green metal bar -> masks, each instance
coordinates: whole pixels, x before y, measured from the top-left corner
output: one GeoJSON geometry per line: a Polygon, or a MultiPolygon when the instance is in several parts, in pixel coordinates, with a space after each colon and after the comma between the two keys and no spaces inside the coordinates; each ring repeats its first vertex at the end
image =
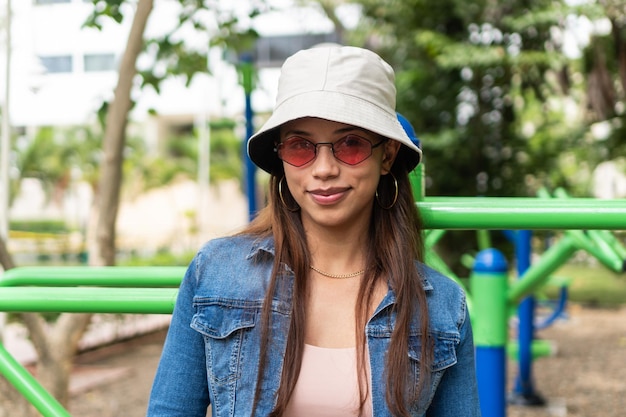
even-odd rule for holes
{"type": "Polygon", "coordinates": [[[420,163],[414,170],[409,173],[409,178],[413,195],[414,201],[420,201],[424,199],[425,193],[424,181],[425,175],[425,168],[423,163],[420,163]]]}
{"type": "Polygon", "coordinates": [[[508,292],[508,299],[509,305],[515,306],[525,297],[533,293],[548,280],[551,274],[567,261],[568,258],[579,249],[569,234],[566,234],[556,243],[546,250],[538,260],[529,267],[521,278],[511,283],[508,292]]]}
{"type": "Polygon", "coordinates": [[[470,288],[474,298],[474,314],[476,317],[472,321],[475,341],[477,346],[490,347],[504,347],[508,341],[507,322],[509,315],[506,299],[508,280],[507,271],[495,271],[491,272],[479,271],[472,271],[470,278],[470,288]]]}
{"type": "Polygon", "coordinates": [[[477,233],[477,238],[478,246],[479,250],[487,249],[492,247],[490,232],[489,230],[482,229],[478,229],[476,233],[477,233]]]}
{"type": "Polygon", "coordinates": [[[600,230],[596,231],[587,231],[596,233],[610,245],[613,249],[622,259],[626,260],[626,248],[617,238],[614,234],[609,231],[605,230],[600,230]]]}
{"type": "Polygon", "coordinates": [[[139,267],[124,267],[120,266],[102,267],[74,266],[56,267],[18,267],[9,270],[0,275],[0,287],[17,286],[80,286],[131,287],[178,287],[187,267],[167,267],[161,266],[139,267]]]}
{"type": "Polygon", "coordinates": [[[70,415],[56,399],[47,391],[38,382],[6,349],[1,343],[0,346],[0,374],[5,376],[8,381],[44,416],[49,417],[70,417],[70,415]]]}
{"type": "MultiPolygon", "coordinates": [[[[604,230],[588,230],[587,234],[594,244],[599,247],[601,251],[607,253],[611,252],[622,261],[622,265],[617,267],[607,265],[608,267],[616,272],[626,272],[626,248],[611,232],[604,230]]],[[[554,193],[555,197],[563,199],[572,199],[563,188],[557,188],[554,193]]]]}
{"type": "MultiPolygon", "coordinates": [[[[531,348],[531,354],[533,359],[536,359],[553,355],[555,351],[553,344],[547,340],[537,339],[532,341],[531,348]]],[[[507,356],[512,360],[517,360],[519,357],[519,345],[518,341],[509,341],[507,344],[507,356]]]]}
{"type": "Polygon", "coordinates": [[[425,233],[425,243],[424,243],[426,248],[430,248],[434,247],[437,242],[441,239],[446,232],[446,230],[444,229],[428,229],[425,233]]]}
{"type": "Polygon", "coordinates": [[[552,197],[548,191],[544,186],[537,191],[537,197],[547,199],[552,198],[552,197]]]}
{"type": "Polygon", "coordinates": [[[148,314],[171,314],[174,306],[178,289],[174,288],[117,288],[83,287],[7,287],[0,289],[0,311],[33,312],[61,312],[84,313],[125,313],[148,314]]]}
{"type": "Polygon", "coordinates": [[[579,230],[570,230],[565,232],[566,235],[569,235],[579,248],[586,251],[597,259],[609,269],[615,272],[621,272],[623,265],[623,259],[619,257],[615,251],[602,239],[593,239],[589,234],[591,231],[584,232],[579,230]]]}
{"type": "Polygon", "coordinates": [[[427,197],[416,203],[422,215],[426,229],[489,229],[493,230],[502,229],[546,230],[565,229],[607,229],[622,230],[626,229],[626,199],[615,200],[593,199],[548,199],[539,201],[535,198],[517,198],[495,197],[472,198],[454,197],[427,197]]]}

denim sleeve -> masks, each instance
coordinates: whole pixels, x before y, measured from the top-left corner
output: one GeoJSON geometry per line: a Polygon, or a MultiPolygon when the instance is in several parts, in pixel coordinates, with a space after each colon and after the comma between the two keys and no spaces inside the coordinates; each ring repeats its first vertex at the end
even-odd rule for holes
{"type": "Polygon", "coordinates": [[[476,375],[475,360],[475,355],[471,325],[467,309],[465,309],[465,319],[460,328],[460,342],[457,348],[457,363],[446,370],[439,384],[432,402],[426,414],[427,417],[481,417],[476,375]]]}
{"type": "Polygon", "coordinates": [[[196,267],[198,260],[194,259],[187,271],[179,290],[172,318],[153,384],[147,411],[147,417],[206,417],[209,398],[204,343],[202,335],[191,328],[190,324],[194,314],[193,299],[197,282],[196,267]]]}

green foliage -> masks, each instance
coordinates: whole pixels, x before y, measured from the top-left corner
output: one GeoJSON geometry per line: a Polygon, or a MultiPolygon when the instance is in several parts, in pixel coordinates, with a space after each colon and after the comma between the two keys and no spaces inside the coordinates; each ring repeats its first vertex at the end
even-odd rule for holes
{"type": "MultiPolygon", "coordinates": [[[[493,1],[437,0],[362,0],[364,18],[351,40],[377,50],[395,69],[398,94],[397,109],[411,121],[422,144],[426,169],[426,194],[453,196],[534,196],[539,187],[565,187],[572,195],[589,196],[591,192],[591,175],[597,163],[626,154],[626,102],[623,98],[626,85],[620,85],[620,73],[626,73],[626,21],[623,10],[609,9],[608,2],[572,7],[562,0],[493,1]],[[605,17],[613,13],[613,33],[593,41],[580,62],[563,54],[563,37],[566,23],[576,16],[587,15],[591,20],[605,17]],[[600,141],[591,136],[590,124],[604,119],[611,127],[609,136],[600,141]],[[589,94],[599,94],[600,108],[608,113],[608,118],[588,113],[589,94]],[[605,82],[605,89],[598,93],[599,87],[588,89],[591,72],[605,82]],[[604,65],[598,65],[598,57],[606,59],[604,65]]],[[[477,244],[472,233],[460,231],[446,234],[441,243],[449,264],[454,265],[460,254],[473,251],[477,244]]]]}
{"type": "MultiPolygon", "coordinates": [[[[152,59],[152,64],[147,68],[138,69],[142,87],[150,86],[159,92],[162,80],[175,76],[183,76],[188,87],[196,74],[209,72],[208,65],[208,51],[210,46],[220,46],[232,52],[237,56],[244,52],[251,50],[258,35],[253,29],[241,24],[242,18],[251,19],[269,9],[265,0],[255,0],[246,4],[247,10],[244,17],[240,8],[226,7],[218,0],[178,0],[180,10],[177,24],[168,32],[146,41],[144,47],[144,53],[152,59]],[[206,38],[206,45],[193,48],[191,44],[182,40],[181,32],[194,33],[201,38],[206,38]]],[[[93,6],[92,12],[85,21],[84,26],[101,30],[105,19],[111,19],[120,24],[125,17],[123,7],[129,0],[92,0],[93,6]]]]}
{"type": "MultiPolygon", "coordinates": [[[[196,180],[198,173],[198,131],[191,134],[185,134],[172,136],[166,141],[164,153],[155,155],[146,155],[140,152],[135,154],[138,158],[128,159],[125,163],[125,173],[127,178],[137,177],[142,179],[142,189],[148,189],[166,185],[181,175],[196,180]]],[[[234,134],[235,121],[228,119],[222,119],[210,122],[210,169],[209,178],[212,184],[227,179],[242,179],[242,168],[243,164],[241,155],[242,149],[241,140],[234,134]]]]}
{"type": "MultiPolygon", "coordinates": [[[[365,22],[376,34],[375,40],[381,47],[379,51],[396,69],[398,89],[398,110],[412,122],[424,148],[427,179],[427,195],[460,195],[531,196],[540,182],[558,172],[561,148],[583,140],[581,123],[566,122],[566,112],[560,102],[565,98],[561,83],[551,81],[551,77],[558,79],[566,74],[568,61],[560,52],[560,40],[550,34],[555,29],[561,29],[570,9],[560,2],[537,0],[520,3],[509,1],[499,2],[448,0],[414,0],[403,2],[388,0],[365,0],[364,4],[365,22]],[[529,125],[534,134],[528,136],[529,125]]],[[[559,175],[551,182],[561,184],[567,182],[559,175]]]]}
{"type": "MultiPolygon", "coordinates": [[[[23,178],[36,178],[40,180],[50,197],[55,190],[65,190],[73,180],[84,180],[94,185],[97,179],[98,166],[100,158],[102,137],[100,132],[90,127],[81,127],[63,128],[43,127],[38,129],[32,139],[24,137],[17,141],[14,147],[16,167],[19,173],[18,182],[23,178]]],[[[17,183],[15,189],[19,189],[17,183]]]]}
{"type": "Polygon", "coordinates": [[[92,27],[101,30],[104,17],[106,16],[112,19],[117,23],[121,23],[124,17],[121,8],[125,0],[91,0],[94,7],[94,12],[91,14],[83,25],[85,27],[92,27]]]}
{"type": "Polygon", "coordinates": [[[243,168],[242,151],[243,147],[240,139],[235,135],[234,130],[235,124],[233,120],[224,119],[211,123],[211,141],[210,164],[210,180],[215,183],[221,180],[236,178],[243,182],[242,174],[243,168]]]}

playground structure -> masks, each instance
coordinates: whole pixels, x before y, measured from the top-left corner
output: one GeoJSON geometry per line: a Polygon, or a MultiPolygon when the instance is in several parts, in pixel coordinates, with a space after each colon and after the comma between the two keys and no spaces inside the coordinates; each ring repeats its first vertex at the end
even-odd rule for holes
{"type": "MultiPolygon", "coordinates": [[[[499,251],[489,248],[488,235],[479,231],[481,251],[476,255],[472,272],[469,278],[468,298],[474,326],[479,386],[482,414],[486,417],[506,417],[506,354],[509,319],[512,309],[519,305],[521,316],[525,301],[532,300],[532,294],[547,281],[551,273],[579,249],[586,250],[615,272],[623,272],[625,255],[623,246],[606,230],[626,230],[626,200],[602,200],[582,198],[567,198],[560,192],[558,198],[502,198],[424,197],[422,184],[423,170],[423,164],[411,174],[414,194],[426,228],[426,245],[431,248],[447,229],[515,231],[518,279],[511,283],[508,278],[509,264],[499,251]],[[531,230],[563,230],[563,236],[542,255],[539,262],[530,265],[529,237],[531,230]]],[[[0,276],[0,312],[68,312],[168,314],[172,312],[184,268],[178,267],[28,267],[11,269],[0,276]]],[[[67,417],[71,416],[0,343],[0,372],[44,417],[67,417]]],[[[530,334],[524,332],[520,323],[520,337],[518,345],[520,366],[519,395],[531,398],[534,394],[529,373],[533,350],[532,319],[519,319],[530,328],[530,334]]],[[[428,263],[457,279],[433,251],[428,250],[428,263]]]]}
{"type": "MultiPolygon", "coordinates": [[[[456,275],[437,254],[435,250],[427,250],[426,261],[429,265],[457,281],[468,292],[468,303],[472,316],[476,339],[492,339],[496,334],[488,334],[493,328],[488,324],[483,327],[483,318],[495,315],[505,315],[507,311],[501,309],[507,307],[509,317],[517,304],[518,336],[516,341],[509,340],[505,334],[501,339],[509,356],[517,360],[518,373],[513,390],[508,397],[508,402],[520,405],[542,405],[546,402],[535,390],[532,378],[532,367],[534,359],[552,354],[552,347],[548,341],[535,339],[536,330],[547,327],[563,314],[567,300],[567,279],[555,279],[560,286],[559,298],[551,314],[540,323],[535,316],[535,300],[534,293],[553,280],[552,274],[563,265],[578,251],[584,251],[596,259],[609,270],[615,273],[626,273],[626,248],[617,240],[613,234],[605,230],[565,230],[562,237],[549,247],[535,262],[531,262],[531,246],[532,230],[502,230],[514,246],[516,274],[519,281],[508,293],[507,286],[509,267],[507,261],[502,254],[493,252],[489,230],[482,229],[477,231],[477,244],[481,254],[479,260],[465,254],[463,264],[477,273],[491,272],[503,275],[504,281],[495,285],[492,280],[484,287],[477,283],[481,280],[474,277],[469,280],[471,288],[467,287],[467,282],[456,275]],[[484,310],[485,306],[493,304],[489,299],[494,297],[498,299],[509,299],[509,306],[499,306],[496,312],[484,310]],[[479,333],[486,328],[486,334],[479,333]]],[[[442,229],[432,230],[426,232],[426,246],[431,249],[446,231],[442,229]]],[[[555,198],[570,198],[563,189],[557,189],[554,193],[555,198]]],[[[544,188],[538,191],[538,197],[545,199],[553,198],[544,188]]],[[[503,406],[499,404],[494,407],[499,409],[503,406]]]]}

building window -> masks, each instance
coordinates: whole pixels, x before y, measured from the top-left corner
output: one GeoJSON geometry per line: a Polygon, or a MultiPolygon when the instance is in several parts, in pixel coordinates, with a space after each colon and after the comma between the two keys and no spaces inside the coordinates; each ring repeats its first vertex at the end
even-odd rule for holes
{"type": "Polygon", "coordinates": [[[108,71],[116,70],[115,54],[88,54],[84,56],[84,72],[108,71]]]}
{"type": "Polygon", "coordinates": [[[43,56],[39,57],[41,63],[45,68],[47,73],[67,73],[72,72],[72,55],[64,55],[62,56],[43,56]]]}

